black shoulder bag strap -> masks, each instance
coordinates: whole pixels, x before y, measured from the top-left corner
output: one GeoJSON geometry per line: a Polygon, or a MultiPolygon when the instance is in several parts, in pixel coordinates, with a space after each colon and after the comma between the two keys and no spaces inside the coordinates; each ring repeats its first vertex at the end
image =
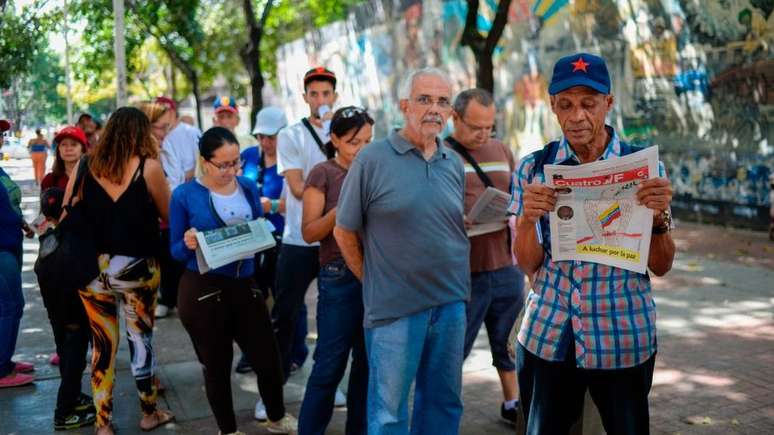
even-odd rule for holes
{"type": "Polygon", "coordinates": [[[466,148],[461,144],[450,136],[444,139],[451,145],[453,149],[461,155],[474,169],[480,179],[486,187],[494,187],[494,184],[488,176],[481,168],[477,162],[470,154],[466,148]]]}
{"type": "Polygon", "coordinates": [[[324,144],[307,118],[303,118],[302,121],[303,124],[307,129],[317,144],[319,148],[323,155],[327,156],[328,155],[325,148],[324,144]]]}

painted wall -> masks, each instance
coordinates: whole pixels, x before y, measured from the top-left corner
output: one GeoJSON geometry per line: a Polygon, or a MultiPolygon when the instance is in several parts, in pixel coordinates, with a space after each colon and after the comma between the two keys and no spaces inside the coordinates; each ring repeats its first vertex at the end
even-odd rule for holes
{"type": "MultiPolygon", "coordinates": [[[[630,141],[643,145],[658,145],[679,195],[683,198],[727,201],[754,206],[769,206],[769,178],[774,167],[774,18],[774,0],[512,0],[508,25],[496,54],[496,95],[499,107],[498,134],[522,157],[560,134],[549,107],[547,84],[555,60],[576,50],[602,54],[610,67],[617,104],[608,121],[630,141]]],[[[458,46],[466,11],[465,0],[374,0],[351,13],[349,19],[308,34],[305,38],[282,47],[279,53],[280,94],[294,119],[305,115],[301,92],[301,76],[312,65],[325,64],[340,75],[340,103],[368,106],[380,124],[377,137],[401,123],[395,97],[398,81],[409,69],[429,65],[444,67],[459,91],[475,84],[474,63],[469,49],[458,46]]],[[[487,32],[496,7],[495,0],[485,0],[477,23],[480,29],[487,32]]]]}

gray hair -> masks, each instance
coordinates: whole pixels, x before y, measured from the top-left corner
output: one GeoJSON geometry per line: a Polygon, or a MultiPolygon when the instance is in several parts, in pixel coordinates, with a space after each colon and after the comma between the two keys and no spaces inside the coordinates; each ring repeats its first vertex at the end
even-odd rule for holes
{"type": "Polygon", "coordinates": [[[453,105],[453,110],[461,116],[464,116],[470,102],[474,100],[483,106],[488,107],[492,106],[494,103],[494,98],[490,92],[481,88],[473,88],[462,91],[455,99],[453,105]]]}
{"type": "Polygon", "coordinates": [[[446,72],[438,68],[432,67],[428,67],[411,71],[409,74],[401,83],[398,90],[398,99],[409,99],[415,80],[420,77],[429,75],[438,77],[444,80],[449,86],[451,89],[452,84],[446,72]]]}

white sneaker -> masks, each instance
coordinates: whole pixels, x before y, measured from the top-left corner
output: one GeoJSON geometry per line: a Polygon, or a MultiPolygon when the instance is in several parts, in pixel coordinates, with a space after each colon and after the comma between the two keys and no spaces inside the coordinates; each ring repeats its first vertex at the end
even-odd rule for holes
{"type": "Polygon", "coordinates": [[[346,407],[347,403],[347,399],[344,393],[338,388],[337,387],[335,395],[334,406],[338,408],[342,407],[346,407]]]}
{"type": "Polygon", "coordinates": [[[271,433],[288,434],[297,434],[298,423],[297,419],[291,415],[286,413],[284,417],[280,420],[275,422],[268,421],[264,423],[264,427],[271,433]]]}
{"type": "Polygon", "coordinates": [[[168,316],[170,310],[167,306],[162,304],[158,304],[155,309],[155,310],[154,314],[156,319],[164,318],[164,317],[168,316]]]}
{"type": "Polygon", "coordinates": [[[255,406],[254,416],[256,420],[263,422],[267,421],[267,415],[265,406],[260,396],[255,406]]]}

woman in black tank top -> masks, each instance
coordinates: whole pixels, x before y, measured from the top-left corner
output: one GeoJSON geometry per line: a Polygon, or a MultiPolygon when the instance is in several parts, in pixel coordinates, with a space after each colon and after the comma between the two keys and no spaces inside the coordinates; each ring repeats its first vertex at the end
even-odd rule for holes
{"type": "MultiPolygon", "coordinates": [[[[152,337],[156,296],[160,278],[160,271],[156,257],[159,245],[158,218],[167,219],[170,194],[158,156],[160,148],[151,135],[150,122],[143,112],[133,107],[124,107],[117,110],[109,119],[102,137],[92,152],[88,163],[89,167],[78,195],[88,220],[94,229],[101,275],[79,292],[91,325],[93,340],[92,385],[95,401],[97,434],[112,434],[112,395],[115,359],[119,339],[117,306],[119,298],[123,301],[132,368],[140,398],[142,417],[140,427],[147,431],[174,419],[170,412],[157,409],[156,402],[155,356],[152,345],[152,337]]],[[[73,192],[74,176],[68,185],[65,202],[73,192]]]]}

